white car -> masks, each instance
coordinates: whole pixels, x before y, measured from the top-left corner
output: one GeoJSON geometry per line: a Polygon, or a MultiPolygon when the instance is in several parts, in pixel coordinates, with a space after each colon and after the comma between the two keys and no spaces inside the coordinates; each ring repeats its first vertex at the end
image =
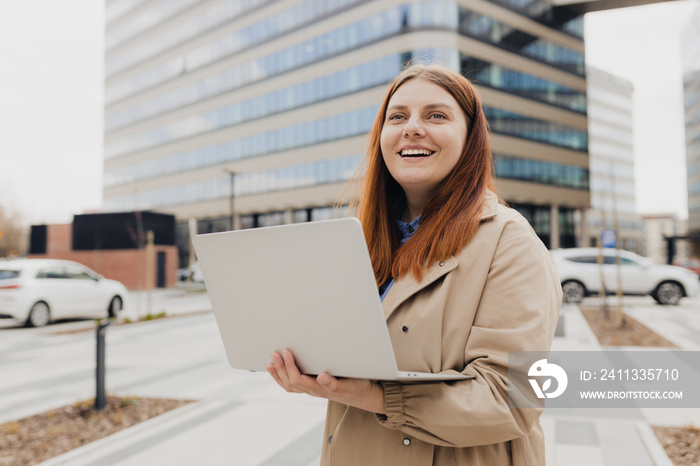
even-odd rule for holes
{"type": "Polygon", "coordinates": [[[127,296],[127,291],[123,284],[114,280],[106,279],[90,269],[78,263],[70,261],[46,259],[16,259],[12,260],[0,260],[0,318],[10,318],[24,323],[28,326],[41,327],[56,319],[83,317],[115,317],[123,307],[127,296]]]}
{"type": "MultiPolygon", "coordinates": [[[[657,264],[650,259],[642,257],[629,251],[620,250],[622,292],[627,295],[651,295],[659,304],[676,305],[685,296],[691,297],[700,294],[700,277],[696,273],[680,267],[657,264]]],[[[596,295],[601,291],[601,283],[604,283],[607,294],[615,294],[618,286],[618,280],[616,260],[616,250],[612,248],[603,248],[603,267],[598,264],[599,248],[571,248],[551,251],[559,272],[565,302],[581,302],[585,296],[596,295]],[[601,267],[602,268],[603,282],[601,278],[601,267]]]]}

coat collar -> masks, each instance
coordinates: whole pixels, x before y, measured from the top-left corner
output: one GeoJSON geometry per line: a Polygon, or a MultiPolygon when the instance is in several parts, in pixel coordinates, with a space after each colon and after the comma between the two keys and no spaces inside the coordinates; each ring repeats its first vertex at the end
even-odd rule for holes
{"type": "Polygon", "coordinates": [[[396,281],[389,291],[383,302],[383,308],[387,321],[391,315],[399,306],[402,303],[411,296],[453,270],[457,267],[457,259],[451,256],[448,260],[437,262],[424,271],[422,279],[418,282],[412,274],[408,274],[396,281]]]}
{"type": "MultiPolygon", "coordinates": [[[[421,290],[456,268],[458,265],[458,260],[453,256],[443,261],[437,261],[426,269],[421,280],[418,282],[412,274],[408,274],[395,282],[382,303],[386,319],[388,320],[395,310],[406,300],[421,290]]],[[[497,216],[498,197],[490,190],[485,194],[480,218],[482,222],[497,216]]]]}
{"type": "Polygon", "coordinates": [[[482,222],[497,215],[497,207],[499,203],[498,196],[497,198],[496,194],[489,190],[487,190],[484,196],[481,214],[481,220],[482,222]]]}

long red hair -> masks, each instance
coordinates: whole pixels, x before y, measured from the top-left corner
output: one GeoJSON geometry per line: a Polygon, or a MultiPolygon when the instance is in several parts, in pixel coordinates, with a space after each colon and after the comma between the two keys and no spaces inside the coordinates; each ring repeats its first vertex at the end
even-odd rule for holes
{"type": "Polygon", "coordinates": [[[477,229],[480,222],[482,205],[488,189],[495,192],[492,173],[492,159],[488,137],[488,124],[479,98],[474,87],[465,77],[440,65],[412,65],[400,73],[392,82],[381,106],[369,135],[369,146],[362,165],[366,169],[360,188],[360,199],[355,211],[362,224],[378,286],[384,283],[391,277],[398,278],[410,272],[420,281],[425,265],[448,258],[458,252],[471,238],[477,229]],[[409,240],[401,247],[395,222],[402,214],[397,208],[405,198],[402,189],[389,173],[382,156],[380,141],[389,101],[399,87],[411,79],[424,79],[440,86],[452,95],[466,115],[467,123],[467,137],[463,152],[452,172],[437,187],[422,212],[420,226],[409,240]]]}

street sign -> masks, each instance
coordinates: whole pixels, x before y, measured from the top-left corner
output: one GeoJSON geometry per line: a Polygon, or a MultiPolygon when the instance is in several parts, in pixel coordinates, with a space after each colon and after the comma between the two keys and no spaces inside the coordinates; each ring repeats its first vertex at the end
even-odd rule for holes
{"type": "Polygon", "coordinates": [[[617,243],[616,235],[616,231],[613,229],[609,229],[601,231],[601,242],[603,247],[608,248],[612,248],[616,247],[616,241],[617,243]]]}

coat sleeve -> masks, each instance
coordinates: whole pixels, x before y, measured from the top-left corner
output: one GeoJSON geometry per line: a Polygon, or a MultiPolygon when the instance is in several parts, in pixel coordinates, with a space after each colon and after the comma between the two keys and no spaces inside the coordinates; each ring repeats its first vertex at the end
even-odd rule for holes
{"type": "Polygon", "coordinates": [[[508,403],[508,351],[549,351],[561,304],[561,289],[556,269],[549,253],[532,231],[521,232],[501,240],[495,250],[465,350],[467,365],[461,373],[475,375],[475,379],[447,382],[411,384],[383,381],[386,415],[375,415],[380,424],[391,429],[397,429],[420,440],[437,445],[459,447],[493,444],[528,435],[541,413],[541,408],[511,409],[508,403]]]}

